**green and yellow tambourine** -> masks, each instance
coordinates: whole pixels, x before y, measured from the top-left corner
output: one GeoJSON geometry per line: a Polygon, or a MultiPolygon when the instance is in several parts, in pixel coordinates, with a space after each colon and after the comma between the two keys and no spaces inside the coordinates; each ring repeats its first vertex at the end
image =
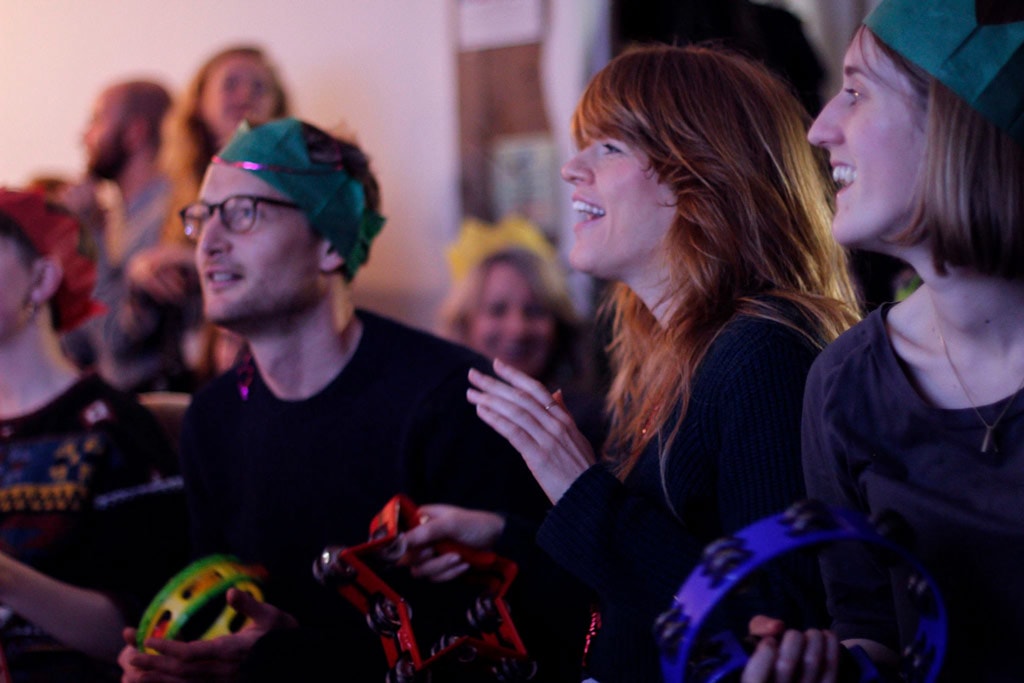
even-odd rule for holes
{"type": "Polygon", "coordinates": [[[228,555],[212,555],[194,562],[175,575],[156,596],[144,613],[137,631],[136,644],[141,651],[149,651],[142,645],[148,637],[183,641],[204,640],[239,632],[249,620],[227,604],[226,593],[231,587],[246,591],[259,600],[263,600],[262,583],[266,573],[261,568],[243,564],[235,557],[228,555]]]}

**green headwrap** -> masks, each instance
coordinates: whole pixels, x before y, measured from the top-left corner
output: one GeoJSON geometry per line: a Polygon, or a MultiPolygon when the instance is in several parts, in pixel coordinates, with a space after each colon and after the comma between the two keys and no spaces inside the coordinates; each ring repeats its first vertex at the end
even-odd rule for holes
{"type": "Polygon", "coordinates": [[[887,45],[943,83],[987,119],[1005,131],[1019,144],[1024,146],[1024,12],[1019,3],[993,0],[884,0],[864,22],[873,33],[887,45]]]}
{"type": "Polygon", "coordinates": [[[371,242],[381,229],[385,219],[368,207],[362,184],[347,173],[344,167],[341,143],[318,128],[294,118],[285,118],[254,127],[243,121],[228,144],[214,157],[212,163],[236,167],[248,171],[279,190],[301,207],[312,227],[327,239],[345,262],[344,269],[347,279],[351,280],[357,270],[367,259],[371,242]]]}

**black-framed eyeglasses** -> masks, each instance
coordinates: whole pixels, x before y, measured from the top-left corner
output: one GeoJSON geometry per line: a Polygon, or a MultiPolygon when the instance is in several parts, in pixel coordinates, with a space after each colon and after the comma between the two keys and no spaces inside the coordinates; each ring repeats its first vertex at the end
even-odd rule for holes
{"type": "Polygon", "coordinates": [[[236,234],[248,233],[255,225],[259,204],[266,204],[288,208],[301,209],[299,205],[289,201],[268,197],[248,195],[233,195],[216,204],[210,204],[200,201],[189,204],[180,210],[179,214],[183,224],[185,234],[191,241],[197,241],[207,221],[219,210],[222,223],[227,231],[236,234]]]}

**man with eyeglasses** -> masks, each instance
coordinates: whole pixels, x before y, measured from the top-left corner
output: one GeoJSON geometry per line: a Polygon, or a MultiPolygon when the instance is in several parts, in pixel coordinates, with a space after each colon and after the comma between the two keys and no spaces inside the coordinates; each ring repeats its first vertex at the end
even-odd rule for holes
{"type": "MultiPolygon", "coordinates": [[[[252,626],[236,634],[201,642],[146,641],[157,654],[144,654],[133,647],[134,631],[128,631],[120,660],[126,680],[307,680],[329,662],[349,680],[383,680],[388,668],[380,642],[355,607],[315,581],[310,566],[326,545],[355,545],[366,541],[369,521],[393,495],[402,491],[418,504],[441,502],[537,518],[547,502],[517,454],[478,418],[465,398],[468,368],[486,366],[482,359],[462,348],[354,307],[349,286],[381,227],[378,186],[362,150],[291,117],[250,129],[245,123],[208,168],[199,200],[181,211],[185,231],[197,243],[196,258],[207,319],[245,337],[252,355],[196,395],[182,429],[182,460],[195,556],[228,552],[269,570],[266,604],[232,589],[228,603],[253,620],[252,626]]],[[[444,586],[431,585],[422,600],[444,593],[444,586]]]]}

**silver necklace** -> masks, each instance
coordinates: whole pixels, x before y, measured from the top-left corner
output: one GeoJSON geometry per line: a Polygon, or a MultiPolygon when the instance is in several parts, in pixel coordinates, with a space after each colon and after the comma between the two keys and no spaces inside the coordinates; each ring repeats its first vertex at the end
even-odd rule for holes
{"type": "Polygon", "coordinates": [[[939,340],[948,363],[958,383],[975,414],[985,427],[985,432],[981,447],[981,454],[988,454],[991,450],[998,454],[999,450],[996,440],[996,429],[1021,391],[1024,387],[1024,378],[1013,394],[1007,399],[1003,408],[994,422],[990,423],[983,417],[953,361],[938,323],[938,318],[936,314],[935,325],[939,340]]]}

